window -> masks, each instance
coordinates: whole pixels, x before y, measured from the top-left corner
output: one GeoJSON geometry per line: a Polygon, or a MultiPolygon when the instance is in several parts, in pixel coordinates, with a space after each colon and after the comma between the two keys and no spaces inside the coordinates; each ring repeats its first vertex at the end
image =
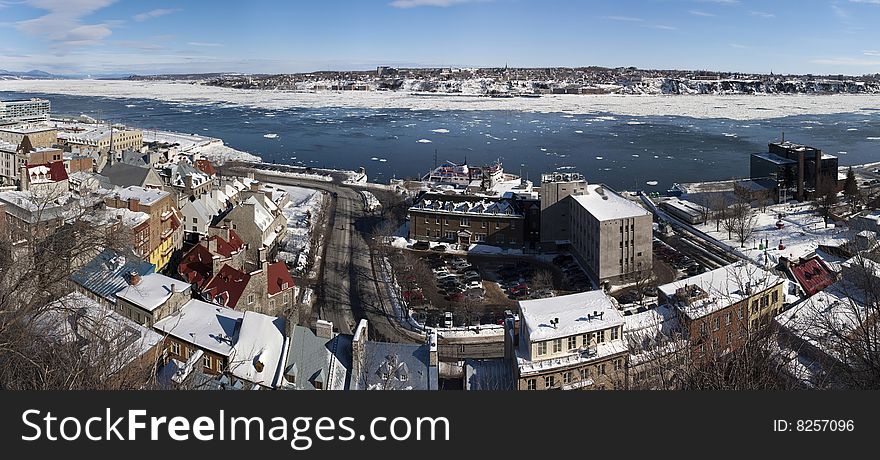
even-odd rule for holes
{"type": "Polygon", "coordinates": [[[180,345],[179,343],[173,342],[170,348],[172,353],[179,356],[181,352],[180,345]]]}
{"type": "Polygon", "coordinates": [[[555,385],[555,376],[550,375],[552,376],[545,376],[544,378],[545,382],[545,388],[553,388],[555,385]]]}
{"type": "Polygon", "coordinates": [[[726,318],[725,319],[726,325],[730,325],[732,321],[732,314],[731,312],[727,312],[726,314],[726,318]]]}
{"type": "Polygon", "coordinates": [[[772,293],[772,303],[777,303],[778,299],[778,290],[774,290],[772,293]]]}
{"type": "Polygon", "coordinates": [[[210,356],[204,356],[203,359],[203,365],[205,368],[212,369],[212,360],[210,356]]]}
{"type": "Polygon", "coordinates": [[[536,380],[534,379],[528,379],[527,382],[527,390],[536,390],[536,380]]]}
{"type": "Polygon", "coordinates": [[[539,355],[543,355],[547,353],[547,343],[545,342],[541,342],[537,343],[537,354],[539,355]]]}
{"type": "Polygon", "coordinates": [[[605,339],[605,331],[603,330],[601,330],[596,333],[596,339],[597,343],[604,343],[605,339]]]}
{"type": "Polygon", "coordinates": [[[589,340],[590,342],[589,335],[587,334],[583,334],[582,337],[582,346],[585,347],[589,346],[589,340]]]}
{"type": "Polygon", "coordinates": [[[468,227],[470,224],[469,219],[467,218],[462,218],[460,222],[460,226],[464,227],[468,227]]]}
{"type": "Polygon", "coordinates": [[[721,318],[720,316],[716,316],[713,321],[713,329],[714,331],[718,331],[720,328],[721,322],[721,318]]]}
{"type": "Polygon", "coordinates": [[[700,325],[700,335],[705,335],[707,331],[706,324],[705,322],[701,322],[700,325]]]}
{"type": "Polygon", "coordinates": [[[553,351],[554,353],[558,353],[562,351],[562,339],[555,339],[553,342],[553,351]]]}
{"type": "Polygon", "coordinates": [[[614,368],[617,372],[618,371],[622,370],[623,366],[623,360],[621,359],[616,359],[614,362],[614,368]]]}
{"type": "Polygon", "coordinates": [[[744,306],[743,306],[739,309],[738,314],[738,319],[743,319],[745,315],[745,311],[746,307],[744,306]]]}
{"type": "Polygon", "coordinates": [[[589,379],[590,375],[589,369],[587,368],[582,368],[584,369],[580,369],[580,380],[583,381],[589,379]]]}
{"type": "Polygon", "coordinates": [[[606,375],[605,364],[603,363],[604,364],[600,364],[596,367],[598,367],[598,374],[601,375],[606,375]]]}
{"type": "Polygon", "coordinates": [[[563,373],[563,384],[570,384],[572,381],[572,374],[570,371],[563,373]]]}
{"type": "Polygon", "coordinates": [[[475,234],[475,241],[478,242],[485,242],[486,240],[487,235],[485,234],[484,234],[479,233],[475,234]]]}
{"type": "Polygon", "coordinates": [[[485,228],[484,229],[488,226],[487,225],[485,221],[481,221],[481,228],[485,228]]]}
{"type": "Polygon", "coordinates": [[[755,299],[752,303],[751,307],[751,311],[752,313],[756,313],[758,311],[759,307],[759,299],[755,299]]]}
{"type": "Polygon", "coordinates": [[[726,334],[726,345],[730,345],[732,341],[732,331],[730,330],[728,330],[726,334]]]}
{"type": "Polygon", "coordinates": [[[577,348],[577,340],[576,336],[571,336],[569,337],[568,338],[568,350],[571,350],[577,348]]]}
{"type": "Polygon", "coordinates": [[[249,306],[255,302],[255,295],[253,294],[249,294],[247,298],[247,302],[249,306]]]}
{"type": "Polygon", "coordinates": [[[611,334],[610,340],[617,340],[619,337],[619,328],[612,328],[611,331],[610,336],[611,334]]]}
{"type": "Polygon", "coordinates": [[[195,232],[197,232],[198,231],[197,226],[193,225],[192,227],[192,231],[195,232]]]}
{"type": "Polygon", "coordinates": [[[196,224],[198,223],[198,219],[195,217],[193,217],[192,220],[193,223],[196,224]]]}

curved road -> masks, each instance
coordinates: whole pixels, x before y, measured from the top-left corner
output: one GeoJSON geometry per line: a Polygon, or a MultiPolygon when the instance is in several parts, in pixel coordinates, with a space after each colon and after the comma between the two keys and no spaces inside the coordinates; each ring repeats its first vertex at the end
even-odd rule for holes
{"type": "Polygon", "coordinates": [[[316,285],[317,301],[311,316],[333,322],[335,330],[343,334],[353,334],[358,320],[367,318],[371,327],[371,338],[381,338],[394,342],[419,342],[419,337],[397,324],[388,301],[381,298],[372,264],[371,251],[367,241],[376,220],[365,214],[363,196],[351,186],[343,184],[338,179],[328,182],[267,174],[248,166],[231,165],[217,168],[240,175],[253,172],[254,178],[263,182],[317,189],[328,192],[332,198],[325,226],[325,239],[322,264],[316,285]]]}

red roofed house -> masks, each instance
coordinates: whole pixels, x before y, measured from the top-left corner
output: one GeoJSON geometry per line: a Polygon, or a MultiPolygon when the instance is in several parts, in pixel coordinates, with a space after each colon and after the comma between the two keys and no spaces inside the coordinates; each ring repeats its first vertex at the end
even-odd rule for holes
{"type": "Polygon", "coordinates": [[[22,167],[20,177],[21,188],[23,191],[36,190],[59,194],[63,193],[69,189],[67,172],[62,161],[53,161],[48,163],[38,164],[27,164],[22,167]]]}
{"type": "Polygon", "coordinates": [[[227,228],[211,228],[213,235],[201,241],[190,249],[183,257],[178,267],[178,272],[182,278],[195,285],[200,289],[204,288],[207,284],[220,269],[227,265],[238,270],[244,270],[245,258],[245,245],[240,238],[234,231],[227,228]]]}
{"type": "Polygon", "coordinates": [[[216,171],[212,164],[209,160],[205,159],[200,159],[195,161],[195,167],[206,174],[208,174],[212,179],[216,175],[216,171]]]}
{"type": "MultiPolygon", "coordinates": [[[[263,260],[262,267],[249,273],[228,265],[223,265],[204,286],[201,291],[203,298],[207,301],[230,308],[238,310],[254,311],[266,314],[274,315],[283,311],[289,307],[293,306],[293,294],[294,282],[284,262],[269,263],[263,260]]],[[[193,265],[193,271],[197,270],[199,266],[193,265]]],[[[192,276],[200,277],[201,273],[192,276]]]]}
{"type": "Polygon", "coordinates": [[[808,297],[822,291],[836,281],[836,275],[817,254],[812,257],[803,259],[797,262],[789,262],[788,268],[808,297]]]}

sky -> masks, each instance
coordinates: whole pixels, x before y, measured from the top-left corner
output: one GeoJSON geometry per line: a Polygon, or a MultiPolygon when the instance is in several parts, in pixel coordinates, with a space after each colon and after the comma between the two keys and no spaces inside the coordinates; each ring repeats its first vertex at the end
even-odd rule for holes
{"type": "Polygon", "coordinates": [[[140,0],[0,0],[0,69],[22,71],[37,69],[58,74],[98,75],[120,73],[146,74],[219,72],[288,73],[324,70],[367,70],[382,65],[401,67],[517,67],[634,66],[639,68],[709,70],[757,73],[832,74],[862,75],[880,72],[880,0],[430,0],[235,0],[144,1],[140,0]]]}

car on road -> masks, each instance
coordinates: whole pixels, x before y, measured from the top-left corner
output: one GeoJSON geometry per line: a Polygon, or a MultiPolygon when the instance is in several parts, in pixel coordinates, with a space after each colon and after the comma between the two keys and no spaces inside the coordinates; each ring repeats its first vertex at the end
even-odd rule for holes
{"type": "Polygon", "coordinates": [[[443,252],[447,250],[447,249],[446,245],[440,244],[431,248],[432,251],[443,252]]]}
{"type": "Polygon", "coordinates": [[[449,328],[453,327],[453,317],[452,312],[448,311],[444,313],[444,327],[449,328]]]}
{"type": "Polygon", "coordinates": [[[415,250],[422,250],[422,251],[430,249],[430,244],[426,241],[418,241],[411,246],[415,250]]]}

